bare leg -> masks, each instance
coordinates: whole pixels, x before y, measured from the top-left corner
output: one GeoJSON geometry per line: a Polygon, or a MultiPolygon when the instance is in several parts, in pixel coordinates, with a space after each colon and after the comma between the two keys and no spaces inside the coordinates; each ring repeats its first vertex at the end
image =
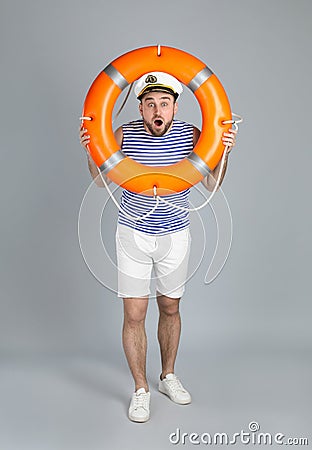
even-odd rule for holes
{"type": "Polygon", "coordinates": [[[176,358],[179,342],[181,330],[181,320],[179,310],[179,298],[174,299],[160,294],[157,298],[159,310],[158,337],[161,354],[162,369],[161,380],[169,373],[174,373],[174,366],[176,358]]]}
{"type": "Polygon", "coordinates": [[[140,388],[145,388],[146,392],[149,390],[146,375],[146,361],[147,341],[145,329],[145,320],[148,303],[148,297],[144,298],[124,298],[124,320],[122,337],[124,350],[130,370],[134,379],[135,385],[135,391],[140,388]]]}

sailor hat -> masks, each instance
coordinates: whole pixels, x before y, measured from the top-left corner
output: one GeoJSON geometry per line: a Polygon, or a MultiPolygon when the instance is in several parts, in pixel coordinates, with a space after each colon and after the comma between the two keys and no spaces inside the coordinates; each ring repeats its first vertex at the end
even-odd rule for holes
{"type": "Polygon", "coordinates": [[[136,81],[134,89],[134,92],[138,100],[141,100],[142,96],[148,92],[154,91],[161,92],[167,92],[173,95],[176,100],[181,93],[182,93],[183,89],[182,85],[176,78],[171,75],[167,73],[161,72],[152,72],[145,74],[136,81]]]}

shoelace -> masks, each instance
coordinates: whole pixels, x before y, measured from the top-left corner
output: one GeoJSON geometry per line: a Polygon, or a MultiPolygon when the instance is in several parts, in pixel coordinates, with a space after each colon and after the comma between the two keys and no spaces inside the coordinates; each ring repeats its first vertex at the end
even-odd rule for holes
{"type": "Polygon", "coordinates": [[[171,380],[166,380],[170,389],[174,392],[180,391],[185,392],[186,392],[182,385],[180,381],[177,377],[176,377],[171,380]]]}
{"type": "Polygon", "coordinates": [[[147,393],[142,393],[134,396],[134,405],[135,409],[141,408],[148,409],[148,397],[147,393]]]}

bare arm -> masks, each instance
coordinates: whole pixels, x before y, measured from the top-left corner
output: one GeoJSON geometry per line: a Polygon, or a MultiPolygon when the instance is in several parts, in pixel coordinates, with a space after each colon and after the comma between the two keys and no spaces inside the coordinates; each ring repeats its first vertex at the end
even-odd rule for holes
{"type": "MultiPolygon", "coordinates": [[[[227,154],[226,154],[223,168],[218,188],[220,187],[224,178],[226,172],[228,160],[228,155],[232,149],[235,144],[236,130],[230,129],[228,133],[223,133],[222,140],[223,144],[228,147],[227,154]]],[[[220,161],[213,171],[202,180],[202,184],[211,192],[215,188],[216,182],[220,173],[221,167],[221,163],[220,161]]],[[[194,126],[193,137],[193,143],[194,148],[200,136],[200,131],[194,126]]]]}
{"type": "MultiPolygon", "coordinates": [[[[214,170],[201,181],[204,186],[211,192],[214,190],[217,181],[221,168],[221,162],[218,162],[220,163],[216,166],[214,170]]],[[[225,157],[223,168],[218,188],[220,187],[223,181],[226,172],[228,160],[228,153],[225,157]]]]}
{"type": "MultiPolygon", "coordinates": [[[[87,155],[88,165],[90,173],[96,184],[100,187],[104,187],[104,184],[100,175],[99,174],[98,168],[91,156],[88,149],[88,145],[90,142],[90,137],[87,133],[88,129],[80,127],[80,142],[82,146],[85,150],[87,155]]],[[[120,127],[114,133],[117,142],[121,147],[123,138],[122,127],[120,127]]],[[[102,176],[107,184],[111,184],[111,181],[106,175],[102,174],[102,176]]]]}

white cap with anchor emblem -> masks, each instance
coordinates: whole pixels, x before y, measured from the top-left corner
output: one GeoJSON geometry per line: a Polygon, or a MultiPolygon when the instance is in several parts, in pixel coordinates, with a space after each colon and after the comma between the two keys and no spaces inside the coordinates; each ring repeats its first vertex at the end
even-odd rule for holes
{"type": "Polygon", "coordinates": [[[139,101],[145,93],[153,91],[163,92],[167,92],[173,95],[176,100],[181,93],[182,93],[183,89],[182,85],[176,78],[171,75],[164,72],[152,72],[145,74],[136,81],[134,88],[134,92],[139,101]]]}

